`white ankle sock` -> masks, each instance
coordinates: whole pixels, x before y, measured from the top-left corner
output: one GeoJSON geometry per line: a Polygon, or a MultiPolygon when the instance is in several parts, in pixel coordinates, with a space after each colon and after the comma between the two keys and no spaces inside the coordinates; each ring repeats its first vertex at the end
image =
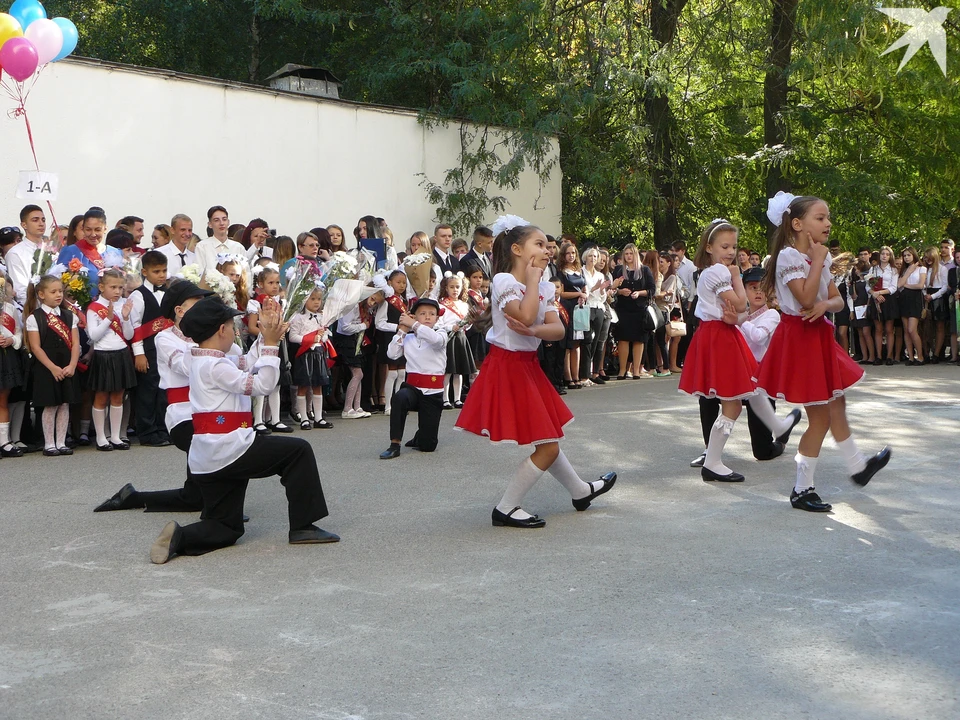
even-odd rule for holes
{"type": "Polygon", "coordinates": [[[580,478],[561,449],[558,456],[552,465],[548,468],[548,472],[564,486],[568,491],[573,499],[581,499],[588,496],[592,491],[590,486],[580,478]]]}
{"type": "Polygon", "coordinates": [[[103,446],[109,443],[105,432],[106,412],[106,408],[102,409],[92,408],[92,417],[96,435],[96,441],[99,446],[103,446]]]}
{"type": "Polygon", "coordinates": [[[837,442],[836,444],[847,466],[848,472],[852,475],[860,472],[865,469],[867,458],[858,448],[852,435],[845,440],[837,442]]]}
{"type": "Polygon", "coordinates": [[[306,396],[300,396],[298,395],[296,400],[297,408],[299,414],[301,418],[301,422],[308,421],[307,408],[307,400],[306,396]]]}
{"type": "MultiPolygon", "coordinates": [[[[525,496],[544,472],[535,465],[530,458],[526,458],[520,465],[515,476],[509,483],[501,500],[496,508],[507,515],[515,508],[521,506],[525,496]]],[[[522,520],[532,516],[520,508],[511,517],[522,520]]]]}
{"type": "Polygon", "coordinates": [[[110,442],[117,444],[122,443],[121,433],[123,410],[123,404],[115,406],[111,405],[109,413],[111,430],[110,442]]]}
{"type": "Polygon", "coordinates": [[[736,420],[725,417],[721,412],[712,426],[703,467],[721,475],[728,475],[733,471],[722,463],[722,452],[728,437],[732,433],[736,420]]]}
{"type": "Polygon", "coordinates": [[[757,395],[748,399],[748,404],[753,412],[773,434],[775,438],[785,433],[790,427],[792,421],[788,418],[778,418],[768,398],[764,395],[757,395]]]}
{"type": "Polygon", "coordinates": [[[312,400],[312,406],[315,422],[320,422],[323,418],[323,397],[322,393],[314,393],[312,400]]]}
{"type": "Polygon", "coordinates": [[[798,453],[795,457],[795,461],[797,465],[797,472],[794,490],[799,493],[810,488],[814,487],[814,478],[816,467],[818,461],[818,457],[807,457],[798,453]]]}

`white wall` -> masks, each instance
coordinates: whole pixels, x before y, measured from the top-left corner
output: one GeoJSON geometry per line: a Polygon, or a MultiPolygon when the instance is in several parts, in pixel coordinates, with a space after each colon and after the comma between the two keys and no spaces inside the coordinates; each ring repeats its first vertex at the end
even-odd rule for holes
{"type": "MultiPolygon", "coordinates": [[[[26,102],[41,170],[59,173],[60,191],[53,208],[61,225],[94,204],[105,208],[110,226],[125,214],[144,216],[149,228],[181,211],[193,217],[196,232],[204,238],[207,207],[218,203],[228,208],[232,222],[244,223],[260,215],[282,234],[292,235],[318,225],[339,224],[350,234],[358,218],[369,213],[386,218],[400,246],[416,229],[432,233],[436,209],[427,203],[418,172],[441,183],[445,170],[455,165],[459,146],[458,124],[427,131],[412,112],[306,97],[283,92],[94,61],[68,60],[47,66],[26,102]]],[[[15,197],[19,170],[34,170],[23,120],[7,117],[14,103],[0,95],[0,225],[19,225],[18,214],[24,203],[15,197]]],[[[508,211],[557,231],[562,204],[559,166],[542,189],[534,172],[525,172],[518,191],[490,189],[509,198],[508,211]]]]}

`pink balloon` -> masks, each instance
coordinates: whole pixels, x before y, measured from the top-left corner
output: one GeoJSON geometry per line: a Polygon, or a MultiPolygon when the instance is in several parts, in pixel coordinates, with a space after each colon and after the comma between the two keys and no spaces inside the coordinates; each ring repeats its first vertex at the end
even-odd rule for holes
{"type": "Polygon", "coordinates": [[[37,50],[31,42],[24,37],[15,37],[7,40],[0,49],[0,65],[14,80],[22,82],[32,76],[38,67],[39,61],[37,50]]]}
{"type": "Polygon", "coordinates": [[[39,66],[50,62],[60,53],[64,40],[62,31],[58,24],[51,19],[41,19],[31,22],[24,34],[25,38],[32,42],[37,51],[39,66]]]}

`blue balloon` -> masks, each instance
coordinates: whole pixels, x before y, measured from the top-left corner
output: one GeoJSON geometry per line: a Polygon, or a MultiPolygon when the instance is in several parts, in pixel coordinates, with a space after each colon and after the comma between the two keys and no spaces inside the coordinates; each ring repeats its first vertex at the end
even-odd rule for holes
{"type": "Polygon", "coordinates": [[[20,22],[21,28],[25,31],[29,25],[33,22],[47,17],[45,10],[38,0],[15,0],[8,13],[20,22]]]}
{"type": "Polygon", "coordinates": [[[78,43],[78,32],[74,23],[68,19],[63,17],[57,17],[52,20],[61,28],[63,36],[63,44],[60,53],[50,62],[56,62],[70,55],[75,49],[78,43]]]}

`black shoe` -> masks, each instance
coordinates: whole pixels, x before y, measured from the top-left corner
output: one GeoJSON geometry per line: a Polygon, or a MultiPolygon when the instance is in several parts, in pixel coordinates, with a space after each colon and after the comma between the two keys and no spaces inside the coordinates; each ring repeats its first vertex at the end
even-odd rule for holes
{"type": "Polygon", "coordinates": [[[594,384],[598,384],[601,385],[606,384],[606,380],[599,376],[594,377],[590,379],[594,384]]]}
{"type": "Polygon", "coordinates": [[[18,458],[24,456],[24,450],[16,445],[9,444],[0,449],[0,457],[7,458],[18,458]]]}
{"type": "Polygon", "coordinates": [[[567,390],[564,387],[560,386],[561,387],[557,387],[557,393],[562,396],[567,394],[567,390]]]}
{"type": "Polygon", "coordinates": [[[932,364],[939,364],[940,362],[940,357],[935,355],[931,357],[929,362],[932,364]]]}
{"type": "Polygon", "coordinates": [[[253,428],[257,435],[266,436],[272,434],[272,431],[263,423],[259,423],[253,426],[253,428]]]}
{"type": "Polygon", "coordinates": [[[811,487],[799,493],[794,489],[791,494],[790,501],[793,508],[813,512],[828,512],[832,510],[832,506],[828,503],[823,502],[813,487],[811,487]]]}
{"type": "Polygon", "coordinates": [[[116,450],[121,451],[129,450],[130,448],[129,443],[122,442],[118,443],[114,443],[111,439],[110,443],[111,447],[116,450]]]}
{"type": "Polygon", "coordinates": [[[463,408],[463,402],[461,401],[455,401],[454,404],[454,408],[459,409],[463,408]]]}
{"type": "Polygon", "coordinates": [[[339,542],[341,538],[337,535],[321,529],[313,525],[311,525],[306,528],[289,531],[289,544],[309,544],[332,543],[339,542]]]}
{"type": "Polygon", "coordinates": [[[590,505],[592,500],[612,489],[617,479],[617,474],[614,472],[610,472],[603,475],[599,480],[588,483],[592,493],[582,499],[572,499],[572,504],[577,511],[585,511],[590,505]],[[601,483],[600,488],[595,490],[593,486],[597,483],[601,483]]]}
{"type": "Polygon", "coordinates": [[[879,366],[883,364],[883,362],[882,360],[878,358],[873,361],[873,365],[875,366],[879,366]]]}
{"type": "Polygon", "coordinates": [[[701,476],[704,481],[735,482],[743,482],[745,479],[743,475],[733,471],[726,475],[721,475],[704,467],[701,467],[701,476]]]}
{"type": "Polygon", "coordinates": [[[141,446],[150,447],[167,447],[171,445],[170,439],[160,439],[145,441],[141,439],[140,444],[141,446]]]}
{"type": "Polygon", "coordinates": [[[865,365],[872,365],[873,363],[874,362],[867,359],[862,359],[858,361],[858,364],[865,365]]]}
{"type": "Polygon", "coordinates": [[[895,362],[893,358],[888,357],[885,362],[886,366],[891,366],[895,364],[895,362]]]}
{"type": "Polygon", "coordinates": [[[379,459],[392,459],[400,456],[400,444],[392,443],[388,449],[379,454],[379,459]]]}
{"type": "Polygon", "coordinates": [[[250,522],[250,516],[244,513],[242,515],[242,520],[245,524],[246,523],[250,522]]]}
{"type": "Polygon", "coordinates": [[[759,461],[768,461],[776,458],[780,456],[784,453],[785,449],[785,444],[779,441],[774,441],[773,446],[769,455],[765,457],[759,458],[761,457],[755,458],[759,461]]]}
{"type": "Polygon", "coordinates": [[[73,448],[68,447],[64,446],[58,448],[59,454],[65,456],[69,456],[74,454],[73,448]]]}
{"type": "Polygon", "coordinates": [[[411,440],[404,444],[405,447],[414,448],[419,448],[418,439],[416,434],[411,440]]]}
{"type": "Polygon", "coordinates": [[[800,421],[802,417],[801,409],[794,409],[789,413],[788,418],[791,418],[791,424],[788,430],[776,438],[777,442],[786,445],[788,442],[791,434],[793,430],[800,421]]]}
{"type": "Polygon", "coordinates": [[[95,508],[94,512],[101,512],[144,508],[145,504],[136,498],[136,491],[133,485],[127,482],[115,495],[95,508]]]}
{"type": "Polygon", "coordinates": [[[541,528],[546,524],[545,520],[536,515],[530,517],[525,519],[515,519],[512,516],[516,511],[521,509],[519,506],[505,514],[494,507],[492,514],[492,526],[501,526],[530,529],[541,528]]]}
{"type": "Polygon", "coordinates": [[[183,533],[181,526],[174,521],[170,521],[164,527],[152,546],[150,552],[150,559],[153,564],[163,564],[169,561],[170,558],[178,552],[182,541],[183,533]]]}
{"type": "Polygon", "coordinates": [[[109,441],[106,445],[100,445],[98,442],[96,445],[98,451],[108,452],[109,451],[113,451],[114,447],[109,441]]]}
{"type": "Polygon", "coordinates": [[[706,458],[706,453],[705,450],[702,454],[689,463],[691,468],[702,468],[706,458]]]}
{"type": "Polygon", "coordinates": [[[859,485],[864,486],[871,480],[873,476],[887,465],[891,457],[892,452],[890,447],[886,446],[875,455],[867,460],[865,469],[851,476],[854,481],[859,485]]]}
{"type": "Polygon", "coordinates": [[[280,422],[273,424],[268,424],[267,427],[273,432],[281,433],[285,434],[294,432],[293,428],[290,427],[280,422]]]}
{"type": "Polygon", "coordinates": [[[58,456],[62,453],[56,448],[43,448],[43,455],[49,457],[58,456]]]}
{"type": "Polygon", "coordinates": [[[77,446],[86,447],[92,444],[87,434],[81,434],[77,440],[77,446]]]}
{"type": "Polygon", "coordinates": [[[313,422],[313,429],[331,429],[335,426],[333,424],[324,419],[313,422]]]}
{"type": "Polygon", "coordinates": [[[309,430],[313,427],[310,421],[308,420],[303,420],[300,424],[300,429],[303,430],[309,430]]]}
{"type": "Polygon", "coordinates": [[[453,404],[448,401],[444,401],[442,407],[442,408],[446,410],[453,409],[453,404]]]}

